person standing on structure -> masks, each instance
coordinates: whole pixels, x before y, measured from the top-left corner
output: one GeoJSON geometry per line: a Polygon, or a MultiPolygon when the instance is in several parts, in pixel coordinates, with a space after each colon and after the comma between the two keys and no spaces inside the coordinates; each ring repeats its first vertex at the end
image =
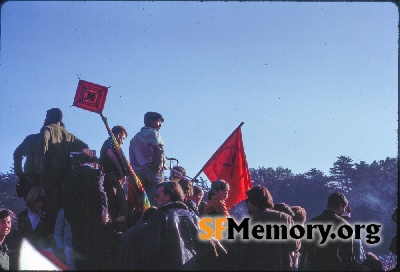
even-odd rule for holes
{"type": "Polygon", "coordinates": [[[147,112],[144,116],[144,122],[145,126],[134,136],[130,142],[129,151],[130,164],[142,183],[150,202],[151,206],[156,206],[157,204],[156,195],[157,191],[156,187],[159,183],[164,181],[164,169],[166,169],[166,160],[164,154],[164,144],[159,131],[164,120],[161,114],[156,112],[147,112]]]}

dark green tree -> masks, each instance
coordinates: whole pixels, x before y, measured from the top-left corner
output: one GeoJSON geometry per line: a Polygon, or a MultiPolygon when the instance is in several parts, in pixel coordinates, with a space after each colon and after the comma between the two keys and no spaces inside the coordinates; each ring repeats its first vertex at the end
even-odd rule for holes
{"type": "Polygon", "coordinates": [[[18,177],[13,173],[5,173],[7,174],[0,173],[0,207],[8,208],[17,214],[22,211],[25,207],[25,204],[23,199],[18,197],[16,193],[16,185],[18,182],[18,177]]]}
{"type": "Polygon", "coordinates": [[[352,190],[351,185],[354,172],[354,165],[351,158],[346,156],[339,156],[337,161],[335,162],[333,167],[331,169],[330,167],[331,178],[330,182],[327,183],[327,186],[336,190],[340,190],[346,192],[352,190]]]}

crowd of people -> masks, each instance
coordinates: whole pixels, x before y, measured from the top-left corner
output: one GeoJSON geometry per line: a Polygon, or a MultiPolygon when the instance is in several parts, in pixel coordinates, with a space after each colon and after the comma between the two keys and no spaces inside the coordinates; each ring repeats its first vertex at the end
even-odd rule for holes
{"type": "MultiPolygon", "coordinates": [[[[0,209],[0,270],[17,269],[18,249],[9,258],[5,239],[12,229],[11,222],[16,216],[18,223],[16,248],[24,237],[39,251],[52,254],[62,263],[65,270],[254,270],[289,271],[383,271],[382,262],[371,252],[362,252],[362,244],[357,244],[353,238],[337,240],[321,246],[317,241],[311,240],[290,239],[264,242],[212,238],[203,240],[199,238],[201,231],[198,224],[202,218],[209,217],[231,218],[225,203],[230,189],[228,182],[221,180],[212,181],[210,190],[206,192],[186,176],[185,168],[178,166],[173,168],[168,179],[164,179],[164,170],[168,170],[164,153],[164,144],[159,131],[164,120],[161,114],[148,111],[144,116],[144,127],[130,140],[129,153],[130,165],[142,183],[151,205],[138,218],[123,188],[129,180],[129,172],[115,144],[122,145],[128,134],[123,126],[114,126],[110,136],[101,147],[99,159],[94,150],[90,150],[88,145],[66,130],[62,118],[62,111],[56,107],[47,111],[46,118],[40,133],[29,135],[14,151],[14,168],[19,181],[16,189],[18,196],[25,199],[26,209],[17,215],[6,209],[0,209]],[[26,157],[24,167],[21,160],[26,157]],[[202,198],[207,194],[207,202],[202,198]]],[[[248,216],[253,223],[284,225],[288,227],[316,222],[325,222],[335,226],[348,225],[350,207],[347,199],[341,192],[334,192],[329,196],[326,209],[318,216],[308,221],[306,211],[303,207],[274,202],[270,191],[265,186],[254,186],[245,193],[248,216]]],[[[390,249],[397,255],[397,240],[390,249]]],[[[392,219],[397,223],[397,217],[392,219]]]]}

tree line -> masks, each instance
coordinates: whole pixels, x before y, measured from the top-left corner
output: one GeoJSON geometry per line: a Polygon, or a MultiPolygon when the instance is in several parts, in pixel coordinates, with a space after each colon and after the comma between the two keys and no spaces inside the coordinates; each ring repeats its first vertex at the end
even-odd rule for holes
{"type": "Polygon", "coordinates": [[[298,205],[304,207],[307,212],[307,221],[319,214],[326,208],[328,196],[333,192],[338,190],[344,193],[348,199],[352,212],[352,217],[350,223],[363,222],[367,223],[372,222],[379,223],[383,225],[381,236],[383,238],[381,244],[369,250],[383,254],[388,253],[389,244],[392,237],[395,233],[397,228],[396,224],[392,220],[392,214],[394,209],[398,204],[398,159],[387,157],[385,160],[375,161],[369,164],[364,161],[355,164],[350,157],[344,156],[339,156],[330,171],[329,175],[326,175],[321,171],[314,168],[305,173],[299,174],[294,174],[289,168],[278,167],[275,169],[262,167],[249,169],[252,179],[254,185],[265,185],[270,191],[274,198],[274,203],[284,202],[292,206],[298,205]]]}

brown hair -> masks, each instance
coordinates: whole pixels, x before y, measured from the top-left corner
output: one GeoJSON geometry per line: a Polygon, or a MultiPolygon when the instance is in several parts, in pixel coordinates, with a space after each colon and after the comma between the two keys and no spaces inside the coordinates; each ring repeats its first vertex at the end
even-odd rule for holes
{"type": "Polygon", "coordinates": [[[123,133],[127,138],[128,134],[126,130],[123,126],[114,126],[111,130],[114,135],[116,135],[120,133],[123,133]]]}
{"type": "Polygon", "coordinates": [[[216,180],[211,183],[211,189],[215,191],[214,192],[221,190],[228,191],[230,190],[230,187],[228,183],[224,180],[216,180]]]}
{"type": "Polygon", "coordinates": [[[32,187],[28,194],[25,201],[27,207],[30,208],[37,200],[41,200],[45,201],[46,200],[46,196],[45,192],[43,188],[39,186],[36,186],[32,187]]]}
{"type": "Polygon", "coordinates": [[[333,192],[328,198],[328,203],[327,208],[329,209],[333,209],[338,208],[341,204],[348,205],[348,202],[346,197],[340,192],[333,192]]]}
{"type": "Polygon", "coordinates": [[[9,216],[10,216],[10,217],[12,221],[15,217],[15,214],[10,210],[6,208],[0,208],[0,219],[3,219],[9,216]]]}
{"type": "Polygon", "coordinates": [[[294,211],[293,221],[296,223],[304,224],[304,223],[306,220],[306,215],[307,215],[306,211],[303,207],[299,206],[291,206],[293,213],[294,211]]]}
{"type": "Polygon", "coordinates": [[[190,197],[194,195],[193,190],[193,182],[185,178],[184,178],[178,181],[179,186],[180,185],[184,192],[186,196],[186,197],[190,197]]]}
{"type": "Polygon", "coordinates": [[[170,196],[170,200],[173,201],[178,201],[183,202],[185,197],[182,187],[177,183],[175,182],[160,182],[156,187],[156,188],[163,187],[163,193],[170,196]]]}
{"type": "Polygon", "coordinates": [[[246,192],[247,197],[248,195],[247,201],[251,202],[254,206],[260,209],[270,208],[271,210],[274,206],[273,199],[269,191],[265,186],[257,185],[252,188],[246,192]]]}
{"type": "Polygon", "coordinates": [[[144,123],[147,127],[149,121],[154,121],[158,119],[161,119],[162,122],[164,122],[164,119],[160,113],[154,112],[147,112],[144,116],[144,123]]]}

